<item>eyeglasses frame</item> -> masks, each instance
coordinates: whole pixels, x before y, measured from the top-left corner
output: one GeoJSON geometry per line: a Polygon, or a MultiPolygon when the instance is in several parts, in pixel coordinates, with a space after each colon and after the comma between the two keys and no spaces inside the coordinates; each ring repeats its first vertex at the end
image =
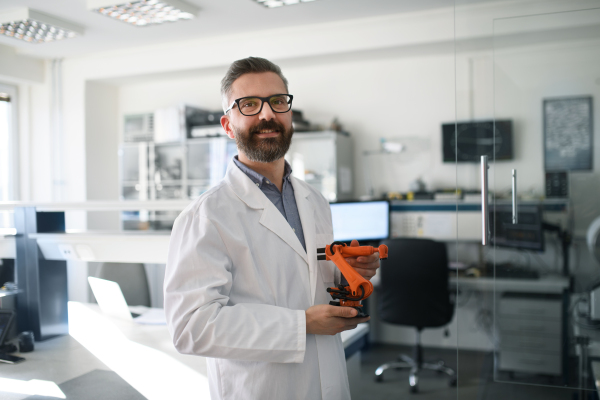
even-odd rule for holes
{"type": "Polygon", "coordinates": [[[248,116],[252,116],[257,115],[261,112],[265,102],[269,103],[269,106],[274,113],[286,113],[290,111],[292,106],[293,95],[289,94],[274,94],[274,95],[266,97],[252,96],[248,96],[236,99],[232,102],[230,106],[223,114],[226,114],[233,109],[236,104],[237,104],[239,110],[241,115],[248,116]],[[259,110],[255,114],[247,115],[242,112],[239,103],[242,99],[243,100],[249,98],[255,98],[261,100],[261,105],[259,110]],[[270,99],[277,96],[288,96],[289,99],[288,103],[290,107],[287,111],[275,111],[270,103],[270,99]]]}

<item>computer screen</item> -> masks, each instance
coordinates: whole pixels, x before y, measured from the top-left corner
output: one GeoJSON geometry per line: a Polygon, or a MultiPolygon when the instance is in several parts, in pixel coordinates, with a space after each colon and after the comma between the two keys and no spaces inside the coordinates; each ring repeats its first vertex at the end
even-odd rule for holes
{"type": "Polygon", "coordinates": [[[482,155],[487,155],[490,160],[496,161],[513,159],[512,126],[512,120],[488,120],[486,121],[481,121],[450,123],[442,124],[442,144],[443,162],[470,162],[479,163],[482,155]]]}
{"type": "Polygon", "coordinates": [[[330,204],[332,215],[334,241],[369,240],[383,240],[389,237],[390,220],[389,205],[388,201],[367,201],[365,202],[348,202],[334,203],[330,204]]]}
{"type": "Polygon", "coordinates": [[[542,225],[542,207],[539,205],[518,205],[518,224],[512,224],[512,205],[496,205],[490,212],[490,223],[492,243],[500,247],[544,251],[544,237],[542,225]]]}

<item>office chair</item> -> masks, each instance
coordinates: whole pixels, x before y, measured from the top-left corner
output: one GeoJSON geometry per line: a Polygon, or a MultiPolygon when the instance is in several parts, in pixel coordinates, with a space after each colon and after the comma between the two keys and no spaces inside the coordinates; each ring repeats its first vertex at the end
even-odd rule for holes
{"type": "Polygon", "coordinates": [[[452,319],[454,311],[454,305],[450,299],[447,254],[445,244],[425,239],[392,239],[381,242],[389,247],[389,256],[387,260],[381,260],[380,272],[381,282],[378,292],[378,316],[385,322],[398,325],[415,327],[417,335],[413,358],[403,354],[399,356],[397,361],[386,363],[378,367],[375,373],[375,379],[378,383],[383,380],[383,371],[390,369],[410,369],[409,383],[412,394],[418,392],[418,377],[422,369],[431,370],[446,374],[450,377],[449,386],[456,386],[456,375],[454,370],[446,366],[443,361],[432,363],[423,362],[423,353],[420,340],[421,331],[425,328],[441,327],[448,324],[452,319]]]}
{"type": "Polygon", "coordinates": [[[122,291],[126,301],[129,306],[140,305],[150,307],[151,305],[149,286],[146,272],[143,264],[139,263],[108,263],[101,263],[98,273],[98,278],[114,281],[118,283],[122,291]]]}

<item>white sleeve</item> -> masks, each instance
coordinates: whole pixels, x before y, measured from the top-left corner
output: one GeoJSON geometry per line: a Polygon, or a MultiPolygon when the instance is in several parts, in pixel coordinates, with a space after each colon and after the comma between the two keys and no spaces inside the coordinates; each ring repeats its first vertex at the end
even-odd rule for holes
{"type": "Polygon", "coordinates": [[[306,344],[306,329],[305,310],[295,310],[264,304],[243,304],[229,305],[229,294],[233,284],[232,264],[225,245],[218,231],[208,218],[200,214],[189,212],[180,216],[176,221],[171,234],[164,286],[164,304],[168,327],[178,352],[217,358],[286,363],[303,363],[306,344]]]}

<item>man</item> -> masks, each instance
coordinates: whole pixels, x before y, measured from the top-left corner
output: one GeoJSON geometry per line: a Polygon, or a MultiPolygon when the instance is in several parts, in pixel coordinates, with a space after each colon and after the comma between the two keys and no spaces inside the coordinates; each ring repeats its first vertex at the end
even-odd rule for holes
{"type": "MultiPolygon", "coordinates": [[[[288,94],[287,82],[278,66],[265,59],[251,57],[233,62],[222,82],[221,92],[225,114],[220,121],[228,136],[236,141],[239,155],[230,162],[224,181],[195,200],[177,219],[172,232],[165,281],[165,309],[169,328],[178,351],[207,357],[209,383],[212,399],[350,399],[344,353],[339,332],[354,328],[369,318],[355,318],[357,310],[328,305],[330,298],[325,288],[339,284],[342,275],[331,261],[317,261],[316,249],[333,242],[331,215],[328,203],[320,193],[307,184],[292,177],[290,165],[283,159],[293,136],[291,103],[293,96],[288,94]]],[[[360,273],[370,280],[379,265],[378,255],[347,260],[360,273]]]]}

